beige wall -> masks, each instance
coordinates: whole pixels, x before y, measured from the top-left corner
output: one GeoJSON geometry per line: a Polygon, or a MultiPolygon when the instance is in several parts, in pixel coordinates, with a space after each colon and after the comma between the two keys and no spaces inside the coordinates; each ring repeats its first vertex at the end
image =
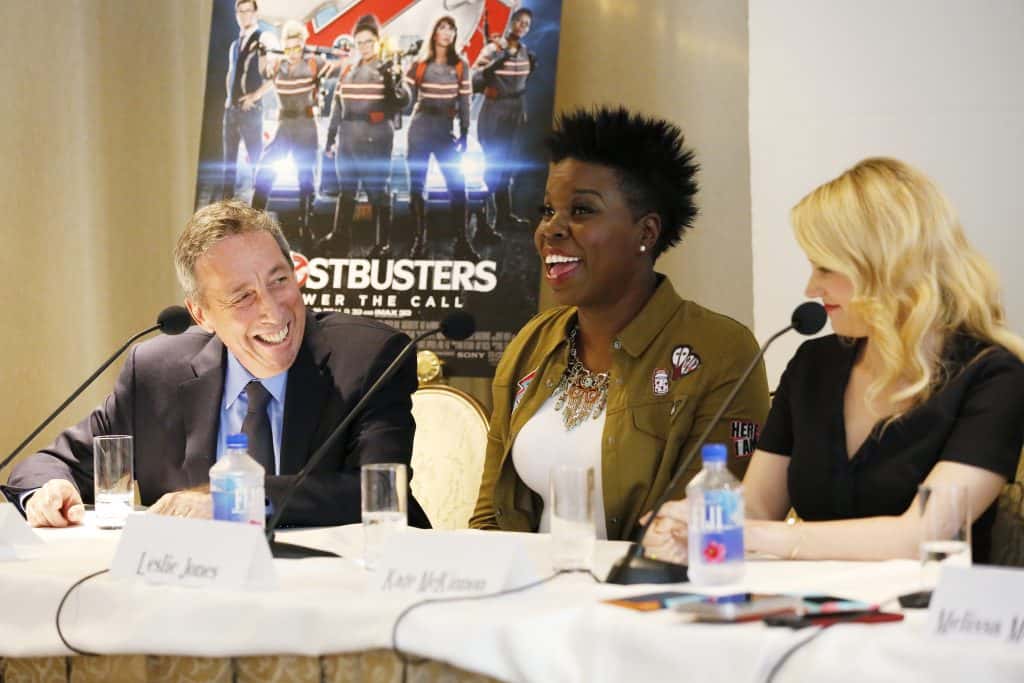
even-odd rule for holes
{"type": "MultiPolygon", "coordinates": [[[[2,235],[7,248],[0,252],[0,307],[7,321],[0,337],[0,382],[5,400],[0,415],[0,452],[4,455],[126,338],[151,323],[161,308],[181,298],[168,259],[176,234],[192,209],[210,11],[210,3],[124,0],[14,0],[0,4],[7,67],[0,69],[0,135],[2,235]]],[[[59,427],[81,417],[109,391],[116,373],[111,369],[35,442],[50,441],[59,427]]]]}
{"type": "MultiPolygon", "coordinates": [[[[789,210],[806,193],[868,155],[894,156],[919,167],[936,181],[957,208],[968,238],[991,262],[1003,281],[1009,323],[1015,332],[1024,332],[1024,270],[1020,266],[1024,237],[1019,225],[1024,203],[1020,189],[1020,162],[1024,149],[1024,83],[1020,76],[1024,61],[1024,3],[1014,0],[967,3],[957,0],[934,0],[924,12],[918,3],[883,0],[791,0],[787,2],[750,1],[750,145],[752,158],[753,236],[758,338],[764,338],[787,323],[793,307],[801,301],[810,268],[789,227],[789,210]],[[865,49],[865,36],[870,36],[870,49],[865,49]]],[[[773,387],[803,338],[787,334],[766,356],[769,381],[773,387]]]]}
{"type": "MultiPolygon", "coordinates": [[[[192,208],[210,14],[210,1],[124,0],[14,0],[0,3],[0,25],[7,27],[5,53],[16,56],[16,67],[0,70],[0,156],[6,169],[0,187],[4,241],[12,247],[0,255],[0,303],[9,323],[0,338],[0,382],[6,398],[0,425],[0,453],[5,453],[127,336],[150,324],[157,311],[180,297],[168,256],[176,235],[192,208]]],[[[697,229],[659,263],[680,292],[750,324],[752,320],[749,166],[747,143],[747,2],[714,0],[565,0],[557,98],[558,108],[617,101],[680,122],[703,163],[701,213],[697,229]]],[[[35,442],[39,445],[98,403],[113,384],[114,371],[109,371],[35,442]]],[[[481,397],[487,393],[486,380],[457,382],[481,397]]]]}

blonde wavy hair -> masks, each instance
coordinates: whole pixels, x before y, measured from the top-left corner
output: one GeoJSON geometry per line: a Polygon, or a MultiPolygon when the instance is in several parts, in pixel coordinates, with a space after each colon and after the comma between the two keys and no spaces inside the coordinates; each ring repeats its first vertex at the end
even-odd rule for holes
{"type": "MultiPolygon", "coordinates": [[[[892,390],[892,403],[910,408],[924,402],[945,379],[941,355],[949,335],[959,332],[1004,347],[1024,361],[1024,340],[1007,330],[997,277],[987,261],[968,243],[956,212],[937,186],[923,173],[896,159],[868,158],[808,194],[790,212],[796,239],[813,264],[849,277],[854,289],[849,308],[864,320],[881,363],[880,373],[867,389],[869,406],[883,391],[892,390]]],[[[889,421],[898,418],[905,410],[889,416],[889,421]]]]}

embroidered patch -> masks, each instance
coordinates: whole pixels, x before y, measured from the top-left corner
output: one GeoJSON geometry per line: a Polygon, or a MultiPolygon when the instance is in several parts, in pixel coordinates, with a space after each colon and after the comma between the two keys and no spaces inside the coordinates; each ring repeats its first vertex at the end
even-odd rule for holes
{"type": "Polygon", "coordinates": [[[513,403],[512,410],[514,412],[525,394],[530,384],[536,377],[537,370],[535,369],[517,381],[517,388],[513,403]]]}
{"type": "Polygon", "coordinates": [[[751,455],[756,448],[759,435],[759,425],[754,422],[736,420],[731,422],[731,439],[734,445],[735,455],[738,457],[747,457],[751,455]]]}
{"type": "Polygon", "coordinates": [[[697,370],[701,364],[701,357],[688,345],[679,345],[673,349],[671,357],[672,367],[673,365],[672,379],[678,379],[687,375],[697,370]]]}
{"type": "Polygon", "coordinates": [[[663,396],[669,394],[670,384],[670,375],[667,369],[658,368],[654,370],[652,377],[652,388],[654,396],[663,396]]]}

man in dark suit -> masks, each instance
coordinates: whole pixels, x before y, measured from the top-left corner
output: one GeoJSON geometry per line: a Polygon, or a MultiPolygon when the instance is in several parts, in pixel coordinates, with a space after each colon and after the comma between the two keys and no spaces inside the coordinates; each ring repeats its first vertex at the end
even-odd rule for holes
{"type": "MultiPolygon", "coordinates": [[[[89,417],[61,434],[51,446],[25,459],[12,471],[7,492],[22,506],[31,525],[62,526],[82,520],[82,500],[92,498],[92,437],[103,434],[134,434],[135,470],[142,502],[158,513],[205,518],[212,516],[207,476],[230,433],[250,431],[250,454],[267,469],[266,490],[271,507],[279,502],[301,468],[409,340],[406,336],[378,322],[339,314],[313,314],[305,309],[292,267],[288,245],[276,221],[240,202],[224,201],[199,209],[189,222],[175,250],[175,264],[189,310],[198,325],[180,335],[156,338],[133,348],[111,395],[89,417]]],[[[281,522],[286,525],[336,525],[360,521],[360,465],[376,462],[409,463],[414,431],[410,397],[416,386],[415,359],[411,357],[351,424],[337,452],[325,458],[293,497],[281,522]]],[[[409,523],[428,527],[424,512],[409,495],[409,523]]]]}

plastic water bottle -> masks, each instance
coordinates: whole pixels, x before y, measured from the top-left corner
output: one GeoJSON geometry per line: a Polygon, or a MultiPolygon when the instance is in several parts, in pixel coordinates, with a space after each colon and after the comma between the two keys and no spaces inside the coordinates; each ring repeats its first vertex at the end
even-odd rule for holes
{"type": "Polygon", "coordinates": [[[234,434],[227,437],[227,447],[224,454],[209,471],[210,485],[213,502],[213,516],[215,520],[232,521],[264,526],[266,506],[264,488],[265,469],[247,453],[247,438],[245,434],[234,434]]]}
{"type": "Polygon", "coordinates": [[[688,572],[691,583],[706,585],[723,584],[739,581],[744,573],[744,544],[743,540],[744,506],[741,483],[726,469],[727,449],[723,444],[707,444],[702,449],[703,468],[687,487],[690,515],[688,534],[688,572]]]}

